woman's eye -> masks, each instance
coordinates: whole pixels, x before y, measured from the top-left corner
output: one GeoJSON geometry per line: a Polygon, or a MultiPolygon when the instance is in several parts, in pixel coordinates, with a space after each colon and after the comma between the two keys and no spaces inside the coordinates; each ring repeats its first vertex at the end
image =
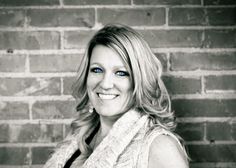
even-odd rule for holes
{"type": "Polygon", "coordinates": [[[96,68],[98,67],[94,68],[90,68],[92,69],[90,71],[94,73],[102,73],[104,71],[100,68],[96,68]]]}
{"type": "Polygon", "coordinates": [[[117,70],[116,75],[121,76],[129,76],[129,73],[125,71],[118,71],[117,70]]]}

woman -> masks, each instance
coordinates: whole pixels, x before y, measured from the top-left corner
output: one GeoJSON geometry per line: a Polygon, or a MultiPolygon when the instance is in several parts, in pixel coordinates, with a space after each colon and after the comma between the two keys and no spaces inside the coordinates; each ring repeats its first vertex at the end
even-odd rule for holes
{"type": "Polygon", "coordinates": [[[133,167],[138,168],[168,168],[172,167],[179,168],[188,168],[187,156],[183,146],[180,143],[176,135],[172,132],[176,126],[173,113],[171,107],[169,96],[161,79],[162,67],[159,61],[152,52],[149,46],[137,32],[127,26],[110,24],[98,31],[94,36],[89,43],[79,69],[77,82],[75,82],[73,95],[78,101],[77,111],[79,112],[79,117],[72,124],[72,133],[68,136],[64,142],[59,145],[56,151],[45,165],[45,168],[69,167],[98,168],[125,167],[129,168],[133,167]]]}

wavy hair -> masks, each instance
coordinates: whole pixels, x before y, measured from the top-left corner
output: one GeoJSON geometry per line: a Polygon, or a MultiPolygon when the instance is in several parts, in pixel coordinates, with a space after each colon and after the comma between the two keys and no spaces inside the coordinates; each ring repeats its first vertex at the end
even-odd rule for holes
{"type": "Polygon", "coordinates": [[[161,78],[162,72],[162,66],[158,58],[154,55],[146,41],[142,37],[140,34],[131,28],[124,25],[116,24],[108,24],[97,32],[89,42],[78,70],[78,75],[73,87],[73,95],[78,102],[77,109],[79,116],[72,124],[72,128],[78,135],[78,142],[81,153],[86,159],[92,151],[85,142],[89,132],[97,127],[99,123],[99,117],[96,112],[92,113],[88,113],[89,99],[86,86],[86,84],[91,55],[93,50],[96,45],[102,45],[111,48],[119,54],[123,60],[130,74],[131,74],[133,90],[132,97],[129,103],[131,107],[144,114],[146,114],[151,118],[150,123],[152,127],[159,125],[169,130],[173,130],[176,125],[174,119],[174,115],[171,109],[171,104],[169,96],[165,86],[161,78]]]}

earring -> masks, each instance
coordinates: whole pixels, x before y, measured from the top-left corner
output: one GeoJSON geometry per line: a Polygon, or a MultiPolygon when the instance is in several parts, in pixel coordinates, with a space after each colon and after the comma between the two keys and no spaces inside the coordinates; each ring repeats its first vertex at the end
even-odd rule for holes
{"type": "Polygon", "coordinates": [[[89,113],[93,113],[94,109],[94,107],[90,105],[89,108],[89,113]]]}

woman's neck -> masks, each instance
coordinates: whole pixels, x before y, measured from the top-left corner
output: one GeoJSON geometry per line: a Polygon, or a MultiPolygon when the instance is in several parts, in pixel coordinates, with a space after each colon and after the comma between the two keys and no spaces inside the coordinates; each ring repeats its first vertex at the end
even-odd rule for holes
{"type": "Polygon", "coordinates": [[[112,117],[100,116],[100,135],[101,137],[105,137],[109,132],[111,129],[113,125],[117,120],[118,119],[120,118],[118,117],[112,117]]]}
{"type": "Polygon", "coordinates": [[[116,119],[112,118],[112,119],[108,117],[100,116],[100,127],[93,139],[90,145],[94,150],[107,135],[111,129],[113,125],[116,121],[118,118],[116,119]]]}

